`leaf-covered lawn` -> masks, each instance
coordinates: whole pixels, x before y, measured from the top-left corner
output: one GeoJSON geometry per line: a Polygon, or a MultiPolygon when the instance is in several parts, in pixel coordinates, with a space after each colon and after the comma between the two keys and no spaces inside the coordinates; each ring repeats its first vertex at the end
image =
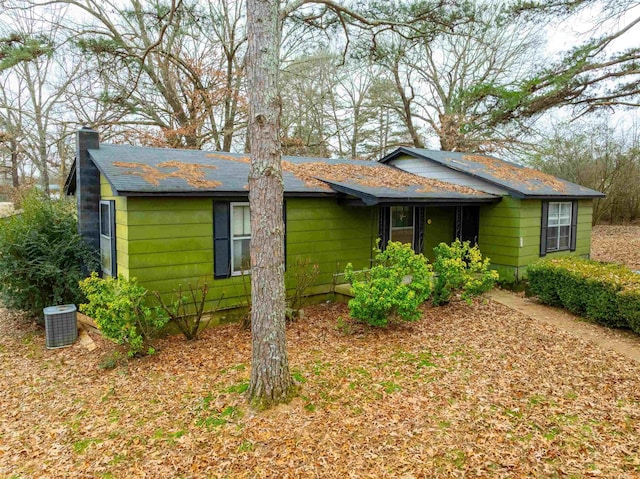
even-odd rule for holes
{"type": "Polygon", "coordinates": [[[421,321],[384,331],[363,329],[344,320],[338,330],[335,319],[348,317],[346,306],[335,303],[308,308],[306,317],[287,330],[291,365],[301,393],[292,403],[257,415],[245,406],[243,395],[249,375],[250,337],[236,325],[208,330],[202,339],[190,344],[177,336],[161,341],[159,354],[107,371],[96,366],[109,345],[98,338],[99,350],[89,353],[80,346],[47,352],[41,331],[24,325],[3,311],[0,332],[0,477],[339,477],[626,477],[640,477],[640,365],[491,302],[457,304],[435,309],[427,308],[421,321]]]}
{"type": "Polygon", "coordinates": [[[597,225],[593,228],[592,237],[591,257],[596,260],[601,261],[614,262],[627,265],[633,270],[640,270],[640,224],[633,225],[597,225]]]}

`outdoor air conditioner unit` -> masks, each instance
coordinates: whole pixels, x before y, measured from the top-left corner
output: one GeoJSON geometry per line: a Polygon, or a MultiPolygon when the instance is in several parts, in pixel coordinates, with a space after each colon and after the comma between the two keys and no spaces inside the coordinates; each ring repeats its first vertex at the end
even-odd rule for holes
{"type": "Polygon", "coordinates": [[[46,348],[51,349],[61,348],[72,345],[76,341],[78,334],[76,318],[76,306],[72,304],[67,305],[55,306],[48,307],[43,310],[44,314],[46,338],[46,348]]]}

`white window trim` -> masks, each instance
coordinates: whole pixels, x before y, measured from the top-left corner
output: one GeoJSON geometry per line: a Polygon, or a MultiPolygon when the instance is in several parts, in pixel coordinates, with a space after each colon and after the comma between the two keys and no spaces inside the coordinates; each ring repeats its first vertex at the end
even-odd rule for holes
{"type": "Polygon", "coordinates": [[[115,238],[114,223],[115,218],[111,218],[112,214],[115,215],[115,208],[112,209],[112,202],[108,200],[100,200],[99,205],[99,213],[100,235],[101,240],[100,243],[100,265],[102,273],[114,277],[114,266],[116,263],[116,249],[112,246],[115,238]],[[111,263],[108,269],[105,270],[102,259],[102,239],[106,240],[109,246],[110,252],[111,263]],[[109,213],[108,223],[110,235],[104,235],[102,229],[103,221],[102,206],[105,205],[107,210],[109,213]]]}
{"type": "Polygon", "coordinates": [[[549,202],[548,206],[547,219],[547,240],[546,251],[549,252],[566,251],[571,249],[572,222],[573,218],[573,202],[549,202]],[[551,216],[549,212],[552,205],[558,205],[558,210],[561,211],[561,205],[568,205],[570,213],[569,212],[568,224],[563,224],[565,223],[560,224],[560,217],[557,225],[550,226],[549,223],[551,216]],[[569,227],[569,239],[567,247],[560,247],[560,227],[569,227]],[[548,236],[550,228],[557,228],[558,232],[556,236],[556,244],[554,249],[550,249],[548,245],[548,236]]]}
{"type": "MultiPolygon", "coordinates": [[[[393,222],[393,206],[390,206],[389,215],[389,223],[390,227],[389,232],[389,241],[393,241],[393,231],[398,230],[408,230],[409,227],[395,227],[394,229],[393,222]]],[[[415,228],[416,227],[415,222],[415,207],[409,205],[410,211],[410,216],[412,220],[411,232],[412,231],[411,237],[412,239],[410,244],[412,248],[414,248],[415,228]]]]}
{"type": "Polygon", "coordinates": [[[246,236],[235,236],[233,231],[234,219],[234,208],[237,206],[248,206],[251,204],[248,202],[230,202],[229,220],[230,222],[229,227],[230,249],[231,276],[240,276],[244,274],[250,274],[250,270],[239,271],[235,271],[234,258],[234,244],[236,240],[240,240],[247,239],[251,240],[252,235],[246,236]]]}

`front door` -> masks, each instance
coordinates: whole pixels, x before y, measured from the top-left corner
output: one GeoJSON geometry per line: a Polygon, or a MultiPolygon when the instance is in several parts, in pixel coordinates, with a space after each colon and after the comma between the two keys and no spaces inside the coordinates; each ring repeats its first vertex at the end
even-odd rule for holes
{"type": "Polygon", "coordinates": [[[477,244],[479,232],[479,207],[475,206],[460,206],[456,208],[455,237],[461,241],[469,241],[472,246],[477,244]]]}

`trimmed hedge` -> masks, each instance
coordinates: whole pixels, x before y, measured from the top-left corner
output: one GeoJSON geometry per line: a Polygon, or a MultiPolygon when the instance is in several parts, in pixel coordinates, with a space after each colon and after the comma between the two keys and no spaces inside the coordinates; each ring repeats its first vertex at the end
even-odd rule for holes
{"type": "Polygon", "coordinates": [[[621,265],[604,263],[573,257],[564,257],[543,260],[530,265],[527,270],[530,290],[543,302],[555,306],[562,306],[574,313],[592,319],[601,324],[613,327],[628,328],[640,334],[640,275],[621,265]]]}

